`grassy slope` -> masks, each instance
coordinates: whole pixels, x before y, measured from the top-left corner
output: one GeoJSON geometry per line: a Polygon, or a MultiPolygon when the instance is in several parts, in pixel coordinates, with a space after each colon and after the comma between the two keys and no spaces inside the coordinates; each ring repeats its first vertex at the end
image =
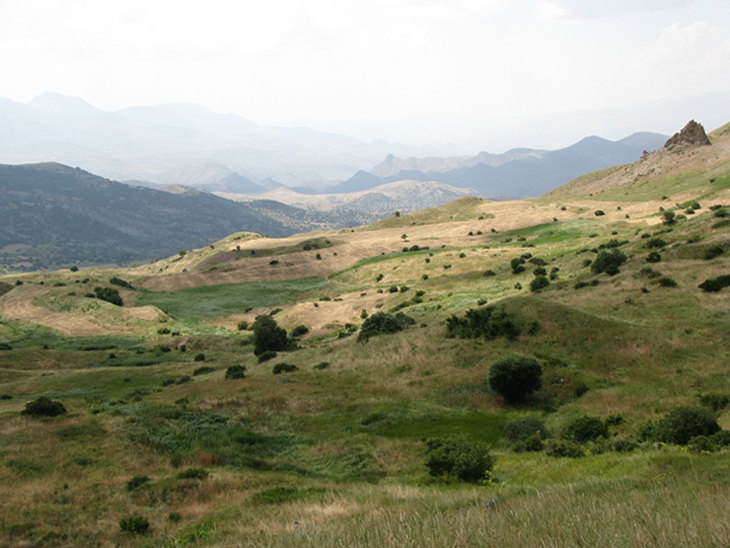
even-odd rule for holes
{"type": "MultiPolygon", "coordinates": [[[[82,296],[97,285],[109,286],[109,271],[38,273],[21,276],[27,285],[42,282],[49,290],[34,299],[35,305],[57,312],[46,328],[4,316],[0,336],[13,350],[0,351],[0,392],[13,397],[0,402],[1,544],[83,545],[324,546],[418,545],[539,546],[620,545],[633,546],[727,545],[730,535],[724,516],[730,508],[726,453],[693,455],[680,448],[645,446],[629,454],[607,453],[569,460],[509,451],[502,437],[508,420],[541,415],[555,432],[573,416],[623,414],[620,436],[633,436],[644,421],[679,405],[696,404],[698,393],[730,391],[727,379],[730,333],[726,291],[711,295],[696,288],[704,278],[730,273],[730,250],[711,260],[702,259],[708,248],[727,243],[729,227],[718,227],[709,205],[730,202],[725,183],[729,171],[723,159],[701,169],[694,165],[706,151],[650,160],[663,177],[637,181],[629,169],[622,179],[609,179],[617,170],[584,178],[540,199],[502,204],[464,198],[441,208],[388,219],[376,226],[278,241],[237,234],[208,248],[118,274],[135,288],[120,290],[127,306],[121,309],[82,296]],[[491,443],[498,457],[493,485],[479,488],[442,485],[426,476],[422,437],[463,432],[491,443]],[[535,355],[546,364],[544,390],[530,405],[509,407],[487,389],[486,374],[493,360],[514,353],[535,355]],[[445,319],[486,302],[504,307],[524,325],[538,321],[538,331],[512,342],[445,339],[445,319]],[[259,365],[237,323],[275,308],[277,321],[288,330],[303,323],[312,329],[296,351],[259,365]],[[362,323],[362,316],[410,301],[420,289],[424,301],[403,309],[418,322],[406,332],[357,343],[345,325],[362,323]],[[582,262],[611,239],[629,241],[620,248],[630,257],[617,276],[593,275],[582,262]],[[560,271],[549,288],[531,295],[532,264],[524,274],[511,274],[510,259],[529,252],[560,271]],[[25,419],[18,414],[25,404],[42,393],[65,402],[70,414],[56,419],[25,419]],[[206,274],[195,269],[220,251],[249,251],[262,250],[260,258],[241,258],[230,272],[206,274]],[[59,336],[63,315],[100,325],[108,334],[82,338],[59,336]],[[697,199],[703,207],[666,231],[658,210],[697,199]],[[135,514],[149,518],[153,532],[144,538],[119,533],[118,519],[135,514]],[[661,263],[648,264],[645,233],[666,240],[661,263]],[[649,267],[677,281],[678,288],[663,288],[641,271],[649,267]],[[282,485],[300,491],[274,494],[275,506],[253,495],[282,485]],[[245,380],[225,381],[225,368],[238,364],[248,367],[245,380]],[[178,479],[176,473],[191,467],[205,467],[208,479],[178,479]],[[146,489],[127,491],[125,483],[138,474],[152,478],[146,489]],[[272,363],[296,364],[299,372],[272,376],[272,363]],[[332,247],[304,250],[302,241],[330,239],[332,247]],[[598,285],[575,289],[576,281],[599,281],[598,285]],[[580,398],[574,391],[583,384],[590,389],[580,398]],[[327,276],[327,282],[304,279],[311,275],[327,276]],[[214,371],[192,376],[203,365],[214,371]],[[430,249],[403,253],[413,245],[430,249]]],[[[714,146],[724,146],[726,135],[713,135],[714,146]]]]}

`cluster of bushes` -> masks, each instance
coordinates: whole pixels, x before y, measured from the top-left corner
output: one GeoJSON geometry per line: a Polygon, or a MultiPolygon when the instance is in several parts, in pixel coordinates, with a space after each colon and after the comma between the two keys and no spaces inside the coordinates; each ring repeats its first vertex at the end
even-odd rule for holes
{"type": "MultiPolygon", "coordinates": [[[[547,428],[542,420],[537,418],[530,418],[509,422],[506,428],[506,437],[513,451],[545,451],[548,455],[556,457],[580,457],[590,453],[596,454],[608,451],[625,452],[633,450],[638,447],[640,442],[657,442],[687,446],[693,451],[714,451],[722,447],[730,447],[730,431],[721,430],[714,411],[698,407],[681,407],[671,410],[661,419],[649,421],[640,427],[636,440],[632,437],[610,436],[611,429],[624,423],[621,415],[612,415],[604,419],[587,416],[580,416],[567,423],[555,438],[547,428]]],[[[708,398],[709,403],[726,406],[728,398],[713,398],[708,398]]]]}
{"type": "Polygon", "coordinates": [[[383,312],[377,312],[365,320],[362,325],[358,337],[358,342],[367,342],[370,337],[382,334],[395,333],[403,330],[416,323],[414,319],[402,313],[394,315],[383,312]]]}
{"type": "Polygon", "coordinates": [[[514,318],[502,308],[498,309],[492,306],[483,308],[467,310],[463,319],[453,315],[446,320],[448,338],[476,338],[483,337],[489,341],[503,336],[509,340],[516,340],[521,335],[522,331],[514,318]]]}

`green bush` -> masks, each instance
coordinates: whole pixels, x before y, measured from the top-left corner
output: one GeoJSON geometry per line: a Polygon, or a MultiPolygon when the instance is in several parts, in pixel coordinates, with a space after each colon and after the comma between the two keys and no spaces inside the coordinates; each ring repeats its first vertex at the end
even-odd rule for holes
{"type": "Polygon", "coordinates": [[[524,266],[525,259],[521,257],[511,259],[510,264],[513,274],[520,274],[526,270],[524,266]]]}
{"type": "Polygon", "coordinates": [[[441,439],[432,439],[425,441],[428,446],[425,463],[430,475],[437,477],[452,477],[465,482],[471,483],[486,482],[490,480],[495,458],[490,455],[488,447],[482,443],[466,436],[441,439]]]}
{"type": "Polygon", "coordinates": [[[195,355],[194,360],[196,362],[200,362],[205,361],[205,354],[203,353],[199,353],[195,355]]]}
{"type": "Polygon", "coordinates": [[[699,396],[699,400],[702,405],[716,412],[724,410],[730,403],[730,397],[728,394],[720,393],[706,393],[699,396]]]}
{"type": "Polygon", "coordinates": [[[661,420],[644,425],[641,430],[641,438],[680,445],[687,445],[691,439],[697,436],[710,436],[720,431],[715,413],[706,409],[693,407],[680,407],[669,411],[661,420]]]}
{"type": "Polygon", "coordinates": [[[263,363],[277,357],[277,352],[270,350],[269,350],[262,352],[258,357],[258,363],[263,363]]]}
{"type": "Polygon", "coordinates": [[[36,417],[54,417],[67,413],[67,409],[61,402],[53,400],[45,396],[41,396],[35,400],[26,404],[25,409],[21,413],[22,415],[36,417]]]}
{"type": "Polygon", "coordinates": [[[203,480],[207,479],[209,475],[207,471],[201,468],[191,468],[178,473],[176,477],[179,479],[192,479],[203,480]]]}
{"type": "Polygon", "coordinates": [[[118,306],[122,306],[123,302],[118,290],[112,288],[102,287],[95,287],[94,290],[95,297],[97,298],[118,306]]]}
{"type": "Polygon", "coordinates": [[[711,260],[724,253],[724,247],[717,245],[719,246],[714,246],[706,250],[703,256],[704,260],[711,260]]]}
{"type": "Polygon", "coordinates": [[[292,330],[292,336],[295,337],[300,337],[306,335],[309,331],[309,327],[308,327],[304,325],[299,325],[292,330]]]}
{"type": "Polygon", "coordinates": [[[663,277],[656,281],[660,286],[668,288],[674,288],[678,286],[677,282],[673,279],[668,277],[663,277]]]}
{"type": "Polygon", "coordinates": [[[119,525],[121,531],[133,534],[146,534],[149,530],[149,521],[138,515],[120,519],[119,525]]]}
{"type": "Polygon", "coordinates": [[[126,489],[129,491],[134,491],[139,489],[146,484],[151,481],[149,477],[145,475],[139,475],[135,476],[126,483],[126,489]]]}
{"type": "Polygon", "coordinates": [[[582,416],[571,421],[565,428],[561,436],[576,443],[583,443],[596,440],[600,437],[608,438],[608,427],[605,422],[596,417],[582,416]]]}
{"type": "Polygon", "coordinates": [[[241,365],[234,365],[227,368],[224,379],[229,380],[234,380],[241,379],[245,378],[246,367],[241,365]]]}
{"type": "Polygon", "coordinates": [[[657,249],[665,247],[667,244],[665,241],[659,238],[651,238],[645,245],[646,248],[653,249],[657,249]]]}
{"type": "Polygon", "coordinates": [[[491,365],[488,376],[488,380],[490,388],[504,397],[506,401],[511,403],[523,400],[527,396],[540,389],[542,385],[542,367],[535,358],[521,356],[512,356],[496,361],[491,365]]]}
{"type": "Polygon", "coordinates": [[[237,328],[239,331],[243,331],[248,330],[249,326],[249,324],[247,321],[243,320],[239,322],[238,321],[237,328]]]}
{"type": "Polygon", "coordinates": [[[557,440],[552,440],[547,444],[546,454],[553,457],[559,457],[578,458],[584,456],[584,449],[573,441],[561,439],[555,439],[557,440]]]}
{"type": "Polygon", "coordinates": [[[116,285],[122,287],[130,288],[132,287],[130,283],[122,279],[115,276],[109,280],[110,285],[111,284],[116,285]]]}
{"type": "Polygon", "coordinates": [[[508,422],[506,428],[506,438],[511,443],[523,441],[533,436],[537,435],[542,439],[547,439],[551,437],[550,431],[546,428],[544,421],[538,418],[528,418],[508,422]]]}
{"type": "Polygon", "coordinates": [[[656,263],[661,262],[661,256],[658,252],[654,251],[647,256],[646,261],[650,263],[656,263]]]}
{"type": "Polygon", "coordinates": [[[730,287],[730,275],[723,275],[715,278],[707,279],[702,283],[698,287],[706,292],[717,292],[721,290],[726,287],[730,287]]]}
{"type": "Polygon", "coordinates": [[[288,373],[293,372],[298,370],[298,367],[294,365],[285,363],[279,363],[273,366],[273,374],[278,375],[276,374],[288,373]]]}
{"type": "Polygon", "coordinates": [[[357,340],[360,342],[365,342],[371,337],[380,334],[386,334],[395,333],[404,330],[410,323],[411,318],[401,313],[395,316],[381,311],[377,312],[366,319],[363,323],[357,340]]]}
{"type": "Polygon", "coordinates": [[[615,248],[610,251],[602,251],[600,252],[591,266],[592,271],[597,274],[604,272],[612,276],[619,273],[619,268],[627,259],[626,255],[619,250],[615,248]]]}
{"type": "Polygon", "coordinates": [[[489,341],[503,336],[509,340],[516,340],[521,334],[521,330],[514,319],[502,308],[498,310],[493,305],[484,308],[472,309],[467,310],[463,319],[454,315],[447,319],[447,337],[470,338],[483,337],[489,341]]]}
{"type": "Polygon", "coordinates": [[[531,292],[535,292],[545,288],[550,285],[550,281],[546,276],[542,275],[537,275],[531,282],[529,286],[531,292]]]}

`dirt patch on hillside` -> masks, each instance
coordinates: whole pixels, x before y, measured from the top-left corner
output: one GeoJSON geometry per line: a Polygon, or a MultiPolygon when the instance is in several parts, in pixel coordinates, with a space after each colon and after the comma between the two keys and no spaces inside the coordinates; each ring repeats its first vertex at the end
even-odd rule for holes
{"type": "Polygon", "coordinates": [[[45,308],[34,305],[32,300],[43,295],[49,290],[45,287],[34,285],[25,285],[17,287],[0,299],[0,305],[4,317],[17,320],[28,321],[57,330],[66,336],[86,336],[109,335],[117,333],[92,323],[84,319],[61,313],[51,311],[45,308]]]}

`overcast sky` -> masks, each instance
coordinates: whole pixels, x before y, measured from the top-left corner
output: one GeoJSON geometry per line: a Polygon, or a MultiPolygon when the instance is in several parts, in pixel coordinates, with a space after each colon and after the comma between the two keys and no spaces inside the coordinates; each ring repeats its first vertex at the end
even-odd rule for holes
{"type": "Polygon", "coordinates": [[[161,103],[198,103],[218,113],[232,112],[260,124],[302,122],[318,128],[381,127],[387,139],[387,122],[400,121],[442,128],[449,139],[480,124],[495,129],[514,122],[528,122],[553,113],[583,110],[605,110],[672,97],[692,96],[730,89],[730,2],[724,0],[216,0],[200,1],[118,0],[0,0],[0,96],[25,103],[46,90],[82,98],[104,111],[161,103]]]}

